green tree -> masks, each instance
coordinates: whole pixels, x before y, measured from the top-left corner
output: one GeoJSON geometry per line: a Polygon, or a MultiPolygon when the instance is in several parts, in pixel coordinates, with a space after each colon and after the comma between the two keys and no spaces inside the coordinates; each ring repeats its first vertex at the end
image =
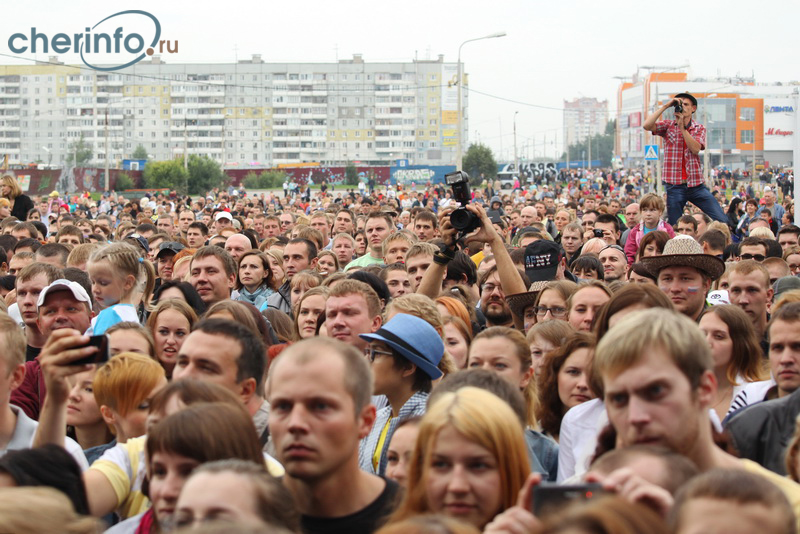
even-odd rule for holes
{"type": "Polygon", "coordinates": [[[134,151],[132,155],[132,159],[143,160],[148,159],[148,155],[147,150],[142,146],[144,145],[139,144],[134,151]]]}
{"type": "Polygon", "coordinates": [[[348,163],[345,169],[345,184],[348,185],[354,186],[358,185],[359,178],[357,168],[352,162],[348,162],[348,163]]]}
{"type": "Polygon", "coordinates": [[[216,187],[225,187],[229,182],[229,177],[223,173],[221,165],[215,160],[206,156],[190,155],[188,161],[188,193],[192,195],[204,194],[216,187]]]}
{"type": "Polygon", "coordinates": [[[469,174],[474,184],[480,183],[481,179],[481,174],[483,174],[485,179],[493,179],[497,174],[497,164],[492,151],[488,146],[481,144],[471,144],[462,160],[462,169],[469,174]]]}
{"type": "Polygon", "coordinates": [[[176,190],[180,194],[186,193],[189,174],[184,168],[181,158],[172,160],[155,162],[151,161],[146,164],[144,171],[144,183],[146,188],[155,189],[167,188],[176,190]]]}
{"type": "Polygon", "coordinates": [[[66,159],[68,166],[83,167],[87,165],[93,156],[93,150],[92,146],[86,143],[82,133],[79,140],[70,144],[68,148],[67,159],[66,159]],[[77,157],[77,163],[76,160],[76,155],[77,157]]]}
{"type": "Polygon", "coordinates": [[[118,191],[122,191],[135,188],[135,183],[127,173],[122,173],[117,176],[115,189],[118,191]]]}

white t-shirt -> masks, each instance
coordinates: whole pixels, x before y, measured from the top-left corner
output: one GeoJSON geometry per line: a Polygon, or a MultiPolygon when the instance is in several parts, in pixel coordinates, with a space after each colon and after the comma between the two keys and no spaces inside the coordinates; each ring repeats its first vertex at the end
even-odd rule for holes
{"type": "Polygon", "coordinates": [[[597,445],[597,438],[602,429],[608,424],[608,419],[604,404],[600,399],[593,399],[576,406],[567,411],[562,420],[559,437],[559,456],[557,482],[561,482],[575,475],[583,475],[588,469],[589,463],[597,445]]]}
{"type": "MultiPolygon", "coordinates": [[[[10,450],[20,450],[32,448],[36,432],[39,423],[29,418],[22,409],[14,405],[10,405],[11,410],[15,414],[17,421],[14,432],[8,444],[5,449],[0,450],[0,457],[10,450]]],[[[65,442],[64,447],[73,457],[80,467],[82,472],[89,468],[88,462],[79,444],[70,438],[65,436],[65,442]]]]}

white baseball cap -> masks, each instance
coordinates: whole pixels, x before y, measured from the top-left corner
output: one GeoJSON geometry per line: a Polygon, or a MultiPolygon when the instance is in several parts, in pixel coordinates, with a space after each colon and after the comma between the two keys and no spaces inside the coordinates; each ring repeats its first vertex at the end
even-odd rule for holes
{"type": "Polygon", "coordinates": [[[218,221],[223,218],[232,221],[233,219],[232,215],[229,212],[225,211],[221,211],[217,213],[215,217],[215,221],[218,221]]]}
{"type": "Polygon", "coordinates": [[[76,300],[87,303],[91,311],[92,306],[91,300],[85,289],[78,283],[64,279],[58,279],[43,289],[39,295],[37,303],[37,308],[43,305],[47,296],[54,292],[63,291],[70,291],[76,300]]]}

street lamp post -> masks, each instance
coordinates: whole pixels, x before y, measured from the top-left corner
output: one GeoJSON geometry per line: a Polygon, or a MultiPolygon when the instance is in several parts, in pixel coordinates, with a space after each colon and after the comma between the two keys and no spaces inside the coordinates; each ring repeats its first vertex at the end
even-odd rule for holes
{"type": "Polygon", "coordinates": [[[109,171],[110,173],[109,150],[110,145],[109,142],[109,136],[108,111],[108,107],[106,107],[105,116],[105,175],[105,191],[109,192],[110,182],[109,171]]]}
{"type": "MultiPolygon", "coordinates": [[[[751,184],[755,178],[756,172],[756,127],[754,123],[753,127],[752,152],[751,150],[752,158],[752,163],[751,184]]],[[[750,119],[743,116],[739,116],[739,120],[746,121],[754,121],[756,118],[750,119]]],[[[762,142],[764,137],[762,132],[762,142]]]]}
{"type": "Polygon", "coordinates": [[[519,111],[515,111],[513,118],[513,126],[514,148],[514,162],[515,170],[517,174],[519,179],[520,173],[517,148],[516,125],[516,117],[519,111]]]}
{"type": "MultiPolygon", "coordinates": [[[[114,104],[127,103],[131,98],[124,97],[111,102],[106,102],[105,117],[105,129],[104,127],[105,138],[105,191],[108,192],[110,187],[110,164],[109,155],[110,150],[109,131],[109,108],[114,104]]],[[[76,152],[76,166],[77,164],[77,150],[76,152]]]]}
{"type": "MultiPolygon", "coordinates": [[[[707,186],[709,186],[710,173],[709,164],[709,148],[707,145],[704,149],[704,178],[707,186]]],[[[707,123],[706,121],[707,113],[707,104],[706,100],[717,96],[716,92],[705,96],[703,104],[703,123],[704,127],[707,123]]],[[[705,144],[708,145],[708,138],[705,144]]]]}
{"type": "Polygon", "coordinates": [[[458,126],[457,139],[456,170],[462,170],[462,74],[461,49],[466,43],[485,39],[498,38],[506,36],[506,32],[499,32],[477,38],[469,39],[461,43],[458,50],[457,71],[457,128],[458,126]]]}

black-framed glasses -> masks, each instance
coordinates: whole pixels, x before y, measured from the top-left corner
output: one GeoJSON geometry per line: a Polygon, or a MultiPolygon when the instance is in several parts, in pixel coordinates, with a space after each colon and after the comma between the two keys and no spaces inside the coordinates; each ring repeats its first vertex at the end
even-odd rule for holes
{"type": "Polygon", "coordinates": [[[766,256],[761,254],[751,254],[747,253],[740,256],[742,260],[748,260],[752,259],[757,261],[758,262],[763,262],[766,258],[766,256]]]}
{"type": "Polygon", "coordinates": [[[562,317],[566,315],[568,310],[562,307],[550,307],[538,306],[534,308],[534,309],[537,316],[544,317],[549,311],[553,317],[562,317]]]}
{"type": "Polygon", "coordinates": [[[369,359],[370,362],[374,362],[377,355],[384,356],[391,356],[394,354],[390,351],[384,351],[371,346],[369,346],[364,352],[365,356],[369,359]]]}

